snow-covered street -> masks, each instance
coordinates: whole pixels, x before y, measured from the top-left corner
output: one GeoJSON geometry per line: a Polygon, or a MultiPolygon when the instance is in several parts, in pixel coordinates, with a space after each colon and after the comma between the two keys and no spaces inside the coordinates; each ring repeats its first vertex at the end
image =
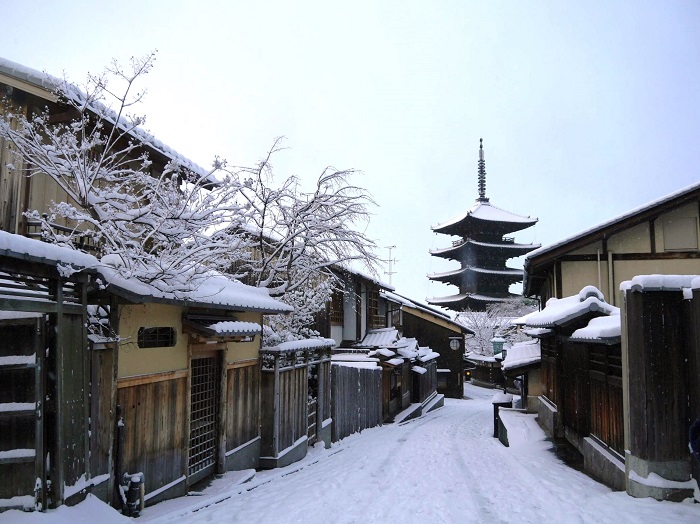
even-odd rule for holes
{"type": "MultiPolygon", "coordinates": [[[[252,472],[229,474],[215,481],[202,494],[169,501],[146,509],[139,521],[152,524],[186,521],[190,524],[229,522],[340,522],[477,522],[482,523],[514,522],[523,523],[562,522],[630,523],[645,522],[700,522],[700,505],[631,498],[623,493],[615,492],[563,464],[552,452],[550,444],[530,417],[511,435],[511,447],[504,447],[492,435],[493,428],[491,399],[495,391],[466,385],[465,391],[470,400],[446,400],[445,406],[417,420],[382,426],[347,438],[327,451],[317,445],[303,461],[286,468],[256,473],[249,482],[238,484],[251,476],[252,472]]],[[[0,515],[0,522],[36,523],[71,522],[127,522],[124,518],[92,498],[74,508],[64,508],[44,514],[31,514],[12,511],[0,515]]]]}

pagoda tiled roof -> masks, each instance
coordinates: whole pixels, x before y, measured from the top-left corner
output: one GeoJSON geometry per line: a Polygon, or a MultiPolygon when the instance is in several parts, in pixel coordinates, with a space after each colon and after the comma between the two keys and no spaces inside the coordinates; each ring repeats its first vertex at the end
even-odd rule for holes
{"type": "Polygon", "coordinates": [[[475,293],[466,293],[440,297],[435,297],[427,299],[428,304],[450,308],[457,311],[468,308],[477,310],[485,308],[488,304],[496,302],[503,302],[519,296],[519,295],[509,293],[505,296],[501,296],[497,297],[484,295],[475,293]]]}
{"type": "Polygon", "coordinates": [[[453,235],[461,235],[462,232],[470,229],[470,223],[492,223],[495,229],[511,232],[527,228],[535,224],[538,220],[509,212],[493,205],[489,201],[483,200],[477,200],[470,210],[465,214],[460,215],[449,221],[432,228],[435,232],[453,235]]]}
{"type": "Polygon", "coordinates": [[[459,253],[462,249],[467,249],[471,246],[478,250],[489,251],[501,251],[509,258],[516,257],[539,248],[541,244],[520,244],[513,242],[507,241],[495,243],[496,242],[483,242],[470,239],[454,242],[452,246],[445,248],[441,248],[430,250],[431,255],[447,258],[454,254],[459,253]]]}

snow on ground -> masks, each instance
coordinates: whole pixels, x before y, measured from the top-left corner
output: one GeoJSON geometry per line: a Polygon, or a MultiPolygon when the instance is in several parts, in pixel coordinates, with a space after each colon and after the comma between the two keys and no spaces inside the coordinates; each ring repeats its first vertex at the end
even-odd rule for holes
{"type": "MultiPolygon", "coordinates": [[[[151,524],[186,522],[190,524],[249,522],[360,523],[400,521],[410,523],[543,523],[631,523],[700,522],[700,504],[660,502],[649,499],[634,499],[623,493],[615,492],[563,464],[552,452],[552,447],[536,425],[522,419],[520,430],[512,432],[510,448],[503,447],[493,436],[493,390],[478,388],[467,383],[464,390],[468,400],[446,399],[444,407],[416,420],[375,428],[347,438],[327,450],[317,445],[303,461],[281,469],[256,473],[232,472],[215,481],[204,491],[196,495],[168,501],[146,509],[139,521],[151,524]]],[[[108,524],[129,521],[92,498],[74,508],[63,508],[43,514],[27,514],[14,511],[0,514],[0,523],[39,524],[70,522],[98,522],[108,524]]]]}

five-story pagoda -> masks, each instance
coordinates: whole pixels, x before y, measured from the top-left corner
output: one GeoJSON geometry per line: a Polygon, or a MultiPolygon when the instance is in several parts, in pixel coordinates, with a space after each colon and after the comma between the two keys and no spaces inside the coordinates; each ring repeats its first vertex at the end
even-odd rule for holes
{"type": "Polygon", "coordinates": [[[459,311],[469,310],[482,312],[489,304],[506,300],[518,296],[509,292],[510,285],[523,280],[523,270],[506,267],[506,259],[523,255],[539,247],[535,244],[516,244],[513,238],[504,236],[530,227],[538,220],[512,213],[499,208],[491,204],[485,195],[486,175],[483,145],[483,140],[480,140],[478,168],[478,186],[479,196],[471,209],[466,213],[450,221],[432,228],[437,233],[461,237],[449,247],[430,251],[431,255],[460,262],[461,267],[456,270],[428,275],[429,279],[459,287],[459,293],[451,296],[429,298],[427,303],[459,311]]]}

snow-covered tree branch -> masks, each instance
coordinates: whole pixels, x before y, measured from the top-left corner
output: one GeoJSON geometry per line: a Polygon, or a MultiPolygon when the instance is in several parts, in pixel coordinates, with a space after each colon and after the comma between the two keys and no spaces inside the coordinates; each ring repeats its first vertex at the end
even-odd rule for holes
{"type": "Polygon", "coordinates": [[[137,89],[137,84],[152,69],[155,54],[133,60],[126,69],[114,61],[100,76],[90,75],[82,91],[65,80],[52,79],[59,106],[45,109],[40,114],[27,114],[20,108],[0,120],[0,136],[13,144],[16,158],[14,166],[29,177],[50,177],[65,193],[65,199],[52,203],[48,209],[29,211],[30,218],[41,223],[44,239],[73,247],[77,238],[90,239],[104,262],[115,267],[125,276],[138,278],[165,291],[186,291],[197,285],[198,278],[206,269],[204,263],[214,260],[229,260],[237,255],[231,241],[212,237],[210,232],[221,227],[246,220],[246,212],[238,205],[239,183],[235,176],[224,177],[218,184],[212,184],[211,173],[196,173],[176,160],[153,162],[153,138],[139,128],[146,120],[129,112],[143,99],[145,91],[137,89]],[[19,125],[11,125],[14,118],[19,125]]]}
{"type": "Polygon", "coordinates": [[[245,236],[250,242],[253,252],[252,256],[237,263],[234,272],[239,275],[246,274],[249,283],[270,289],[270,294],[295,307],[295,314],[270,320],[280,329],[301,335],[317,312],[324,307],[334,289],[340,285],[332,269],[351,264],[360,265],[373,274],[378,257],[375,253],[375,244],[364,232],[370,217],[370,209],[375,203],[367,191],[350,182],[356,171],[327,168],[320,175],[311,191],[305,192],[300,188],[301,182],[297,177],[287,178],[279,187],[275,187],[271,159],[281,149],[279,138],[263,160],[242,181],[241,195],[249,212],[245,236]]]}
{"type": "Polygon", "coordinates": [[[473,331],[475,336],[467,338],[466,345],[467,352],[488,356],[493,354],[493,348],[492,339],[497,336],[504,339],[510,344],[528,338],[519,332],[512,323],[513,320],[536,309],[532,301],[522,298],[516,298],[489,305],[483,313],[469,310],[459,313],[455,320],[473,331]]]}

